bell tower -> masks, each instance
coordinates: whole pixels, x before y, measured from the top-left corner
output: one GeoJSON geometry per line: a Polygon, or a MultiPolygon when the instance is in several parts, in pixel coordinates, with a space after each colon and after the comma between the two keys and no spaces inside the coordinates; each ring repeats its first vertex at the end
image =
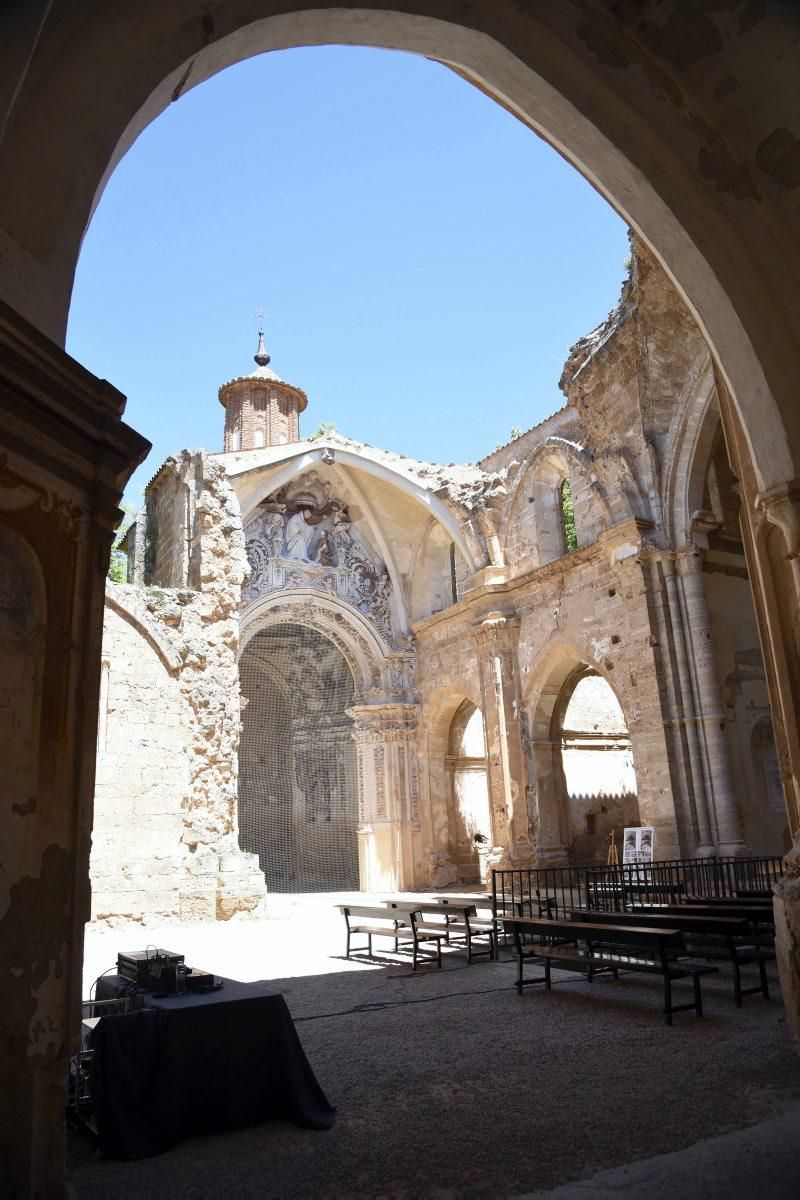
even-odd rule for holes
{"type": "Polygon", "coordinates": [[[254,357],[256,369],[249,374],[234,378],[220,387],[218,395],[225,412],[224,452],[245,451],[300,441],[299,415],[307,406],[307,396],[302,390],[283,381],[269,365],[270,357],[265,348],[263,329],[259,329],[257,351],[254,357]]]}

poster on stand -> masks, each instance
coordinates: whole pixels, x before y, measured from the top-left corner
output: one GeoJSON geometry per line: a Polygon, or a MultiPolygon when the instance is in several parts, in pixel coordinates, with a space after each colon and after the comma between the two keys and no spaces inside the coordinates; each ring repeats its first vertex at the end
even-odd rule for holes
{"type": "Polygon", "coordinates": [[[654,828],[650,826],[643,826],[639,827],[626,827],[624,831],[623,846],[623,864],[652,864],[654,855],[654,828]]]}

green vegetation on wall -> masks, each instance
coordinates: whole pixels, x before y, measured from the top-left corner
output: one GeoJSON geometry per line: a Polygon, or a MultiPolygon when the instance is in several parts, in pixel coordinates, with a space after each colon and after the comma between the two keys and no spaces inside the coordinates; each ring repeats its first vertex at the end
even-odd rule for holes
{"type": "Polygon", "coordinates": [[[566,553],[574,551],[578,546],[578,542],[575,523],[573,499],[569,479],[565,477],[560,488],[561,509],[566,553]]]}
{"type": "Polygon", "coordinates": [[[127,582],[127,554],[119,547],[135,517],[135,509],[129,505],[123,505],[124,516],[116,535],[112,547],[108,574],[108,578],[113,582],[123,584],[127,582]]]}

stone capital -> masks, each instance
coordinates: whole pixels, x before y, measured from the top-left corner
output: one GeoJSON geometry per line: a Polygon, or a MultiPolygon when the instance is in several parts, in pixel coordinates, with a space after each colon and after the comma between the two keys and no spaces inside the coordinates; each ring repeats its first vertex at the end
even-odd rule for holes
{"type": "Polygon", "coordinates": [[[509,650],[513,647],[519,630],[520,620],[516,613],[498,610],[486,613],[474,623],[473,628],[479,643],[485,650],[509,650]]]}
{"type": "Polygon", "coordinates": [[[676,553],[676,560],[680,575],[700,574],[703,568],[704,552],[693,538],[688,538],[678,549],[676,553]]]}
{"type": "Polygon", "coordinates": [[[780,528],[784,535],[787,547],[787,559],[792,560],[800,558],[800,478],[778,485],[757,495],[755,501],[756,508],[762,511],[768,520],[780,528]]]}

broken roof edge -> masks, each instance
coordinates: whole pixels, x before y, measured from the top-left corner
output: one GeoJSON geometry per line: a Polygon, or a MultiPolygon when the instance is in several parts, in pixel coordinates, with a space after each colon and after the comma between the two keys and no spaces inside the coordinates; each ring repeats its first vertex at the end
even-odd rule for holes
{"type": "Polygon", "coordinates": [[[576,411],[571,401],[567,400],[564,404],[535,425],[521,432],[517,437],[509,439],[508,441],[497,446],[490,453],[479,459],[476,465],[483,470],[487,470],[486,464],[497,455],[501,455],[510,448],[527,439],[530,435],[538,433],[551,422],[563,417],[569,410],[576,411]]]}
{"type": "Polygon", "coordinates": [[[335,431],[320,436],[280,445],[243,451],[216,452],[211,456],[220,458],[225,464],[228,475],[234,476],[265,466],[271,466],[290,456],[295,457],[299,453],[343,450],[376,462],[414,478],[432,489],[440,485],[448,476],[453,483],[484,482],[490,476],[478,464],[442,464],[417,460],[407,455],[373,446],[335,431]]]}
{"type": "Polygon", "coordinates": [[[638,303],[635,275],[636,255],[641,252],[641,244],[629,229],[630,255],[627,274],[622,282],[619,299],[603,321],[576,341],[570,348],[559,381],[559,388],[567,397],[569,385],[576,381],[589,364],[597,357],[636,311],[638,303]]]}

